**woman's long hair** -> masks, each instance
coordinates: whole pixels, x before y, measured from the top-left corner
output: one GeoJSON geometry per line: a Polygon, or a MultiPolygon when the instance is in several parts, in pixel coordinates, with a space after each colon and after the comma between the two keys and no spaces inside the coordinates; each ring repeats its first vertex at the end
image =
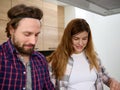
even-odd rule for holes
{"type": "Polygon", "coordinates": [[[74,51],[72,44],[72,36],[76,34],[84,31],[88,32],[88,42],[84,50],[87,57],[90,63],[90,68],[92,69],[94,66],[97,70],[99,69],[97,59],[97,55],[94,49],[92,38],[91,31],[89,25],[84,19],[77,18],[72,20],[71,20],[66,27],[64,31],[64,33],[62,37],[61,41],[58,46],[56,50],[50,55],[47,58],[48,62],[51,64],[53,75],[54,75],[56,79],[61,80],[64,75],[68,61],[69,58],[74,51]]]}

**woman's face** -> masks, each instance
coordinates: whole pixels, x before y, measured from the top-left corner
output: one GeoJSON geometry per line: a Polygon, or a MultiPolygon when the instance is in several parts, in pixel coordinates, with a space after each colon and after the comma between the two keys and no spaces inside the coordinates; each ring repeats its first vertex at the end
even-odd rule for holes
{"type": "Polygon", "coordinates": [[[73,34],[72,41],[73,46],[74,50],[74,53],[81,53],[83,51],[87,44],[88,40],[88,32],[84,31],[79,33],[78,33],[74,35],[73,34]]]}

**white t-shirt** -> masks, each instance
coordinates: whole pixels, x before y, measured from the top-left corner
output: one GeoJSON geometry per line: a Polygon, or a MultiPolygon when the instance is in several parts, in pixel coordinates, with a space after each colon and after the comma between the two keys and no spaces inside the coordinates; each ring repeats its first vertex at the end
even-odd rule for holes
{"type": "Polygon", "coordinates": [[[96,73],[94,69],[90,70],[89,64],[86,57],[85,56],[84,52],[83,52],[79,54],[74,54],[72,55],[74,62],[72,70],[69,81],[68,90],[95,90],[95,88],[94,84],[97,78],[97,77],[96,73]]]}

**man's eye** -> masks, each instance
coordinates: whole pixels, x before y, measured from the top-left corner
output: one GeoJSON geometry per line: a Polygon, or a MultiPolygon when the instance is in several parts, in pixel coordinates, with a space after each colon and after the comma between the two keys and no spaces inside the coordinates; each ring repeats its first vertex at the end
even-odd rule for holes
{"type": "Polygon", "coordinates": [[[30,36],[30,33],[25,33],[24,35],[26,36],[30,36]]]}

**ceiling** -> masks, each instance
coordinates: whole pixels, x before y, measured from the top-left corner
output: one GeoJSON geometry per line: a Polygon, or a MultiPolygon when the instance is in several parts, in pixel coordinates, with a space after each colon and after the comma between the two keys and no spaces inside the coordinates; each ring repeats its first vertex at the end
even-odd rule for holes
{"type": "Polygon", "coordinates": [[[68,5],[75,6],[76,7],[87,10],[88,11],[90,11],[97,14],[105,16],[112,15],[120,13],[120,0],[46,0],[44,1],[49,1],[55,3],[59,5],[65,5],[63,6],[68,5]]]}

